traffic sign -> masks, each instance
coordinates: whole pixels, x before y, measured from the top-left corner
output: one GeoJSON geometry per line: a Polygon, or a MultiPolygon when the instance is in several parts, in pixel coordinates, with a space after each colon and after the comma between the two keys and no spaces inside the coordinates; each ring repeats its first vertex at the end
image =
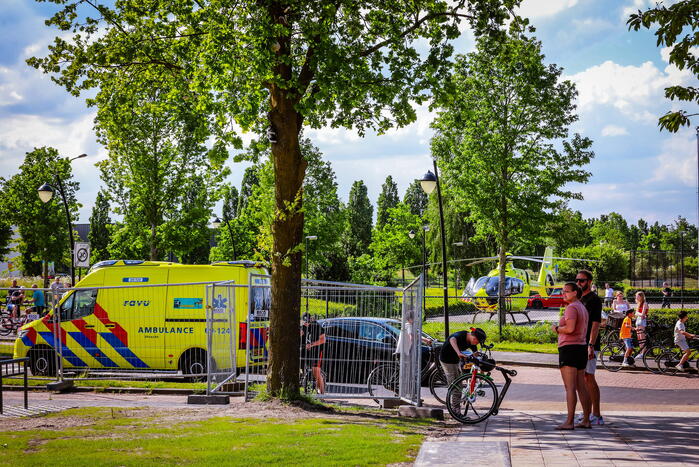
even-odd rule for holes
{"type": "Polygon", "coordinates": [[[78,242],[75,245],[75,267],[84,267],[86,268],[90,266],[90,243],[78,242]]]}

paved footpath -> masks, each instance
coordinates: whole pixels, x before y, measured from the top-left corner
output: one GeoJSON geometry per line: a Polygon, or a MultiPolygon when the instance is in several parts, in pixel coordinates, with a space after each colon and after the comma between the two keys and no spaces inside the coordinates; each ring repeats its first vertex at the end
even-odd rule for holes
{"type": "Polygon", "coordinates": [[[602,412],[606,422],[604,426],[595,426],[592,430],[558,431],[553,428],[565,420],[564,391],[558,369],[505,365],[518,371],[498,415],[476,425],[462,427],[458,435],[447,439],[429,440],[424,444],[415,465],[463,465],[476,457],[478,465],[486,463],[490,466],[628,466],[699,465],[699,376],[666,376],[634,371],[613,373],[603,370],[596,371],[602,395],[602,412]]]}
{"type": "Polygon", "coordinates": [[[415,465],[463,465],[471,459],[470,446],[477,446],[484,443],[489,446],[497,446],[498,442],[509,445],[509,459],[496,450],[491,450],[489,458],[479,458],[477,464],[528,466],[695,466],[699,464],[699,448],[697,441],[698,413],[630,412],[606,412],[606,425],[595,427],[591,430],[558,431],[553,428],[562,421],[563,416],[561,412],[525,411],[504,410],[479,425],[464,427],[457,436],[440,443],[447,444],[453,443],[462,447],[463,457],[424,463],[420,457],[415,465]]]}

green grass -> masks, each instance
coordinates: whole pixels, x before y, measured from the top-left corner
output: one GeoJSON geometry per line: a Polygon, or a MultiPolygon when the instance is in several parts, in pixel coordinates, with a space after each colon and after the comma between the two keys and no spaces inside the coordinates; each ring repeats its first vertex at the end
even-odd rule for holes
{"type": "MultiPolygon", "coordinates": [[[[140,381],[118,380],[79,380],[74,380],[75,387],[116,388],[131,388],[156,389],[166,388],[189,389],[197,393],[203,393],[206,389],[206,383],[179,382],[169,381],[140,381]]],[[[3,384],[8,385],[23,386],[23,379],[21,378],[7,378],[3,379],[3,384]]],[[[50,379],[40,380],[30,379],[28,382],[30,387],[45,386],[47,382],[56,380],[52,378],[50,379]]]]}
{"type": "Polygon", "coordinates": [[[12,358],[12,357],[14,350],[14,342],[8,342],[2,341],[4,342],[0,342],[0,358],[4,359],[5,358],[12,358]]]}
{"type": "Polygon", "coordinates": [[[139,416],[137,410],[91,408],[68,410],[47,418],[46,426],[60,426],[61,418],[81,421],[79,426],[58,429],[36,428],[14,432],[0,431],[0,465],[26,466],[41,465],[139,465],[306,465],[381,465],[413,462],[424,437],[420,429],[424,425],[419,421],[382,418],[366,418],[353,415],[336,418],[266,419],[221,417],[185,422],[154,416],[139,416]]]}

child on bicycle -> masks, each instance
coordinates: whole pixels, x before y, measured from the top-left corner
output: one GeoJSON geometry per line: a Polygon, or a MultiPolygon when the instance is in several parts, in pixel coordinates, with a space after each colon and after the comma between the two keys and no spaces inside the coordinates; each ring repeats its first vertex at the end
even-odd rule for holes
{"type": "Polygon", "coordinates": [[[627,367],[631,366],[631,355],[633,352],[634,348],[632,336],[632,330],[634,329],[632,323],[632,317],[634,314],[634,309],[630,309],[626,310],[624,319],[619,333],[619,337],[623,340],[625,347],[625,351],[623,361],[621,367],[627,367]]]}
{"type": "Polygon", "coordinates": [[[675,368],[679,371],[684,371],[684,364],[688,359],[691,352],[686,339],[689,338],[696,338],[696,334],[687,333],[685,324],[688,319],[688,314],[685,310],[678,312],[678,320],[676,323],[674,330],[674,343],[684,352],[678,365],[675,368]]]}

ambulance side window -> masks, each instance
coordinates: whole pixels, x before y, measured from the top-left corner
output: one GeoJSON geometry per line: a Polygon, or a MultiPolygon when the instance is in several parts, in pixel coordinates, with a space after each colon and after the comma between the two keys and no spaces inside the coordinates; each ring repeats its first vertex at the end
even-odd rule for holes
{"type": "Polygon", "coordinates": [[[60,306],[60,317],[61,321],[68,321],[72,319],[72,312],[73,302],[75,297],[75,293],[71,293],[66,299],[60,306]]]}
{"type": "Polygon", "coordinates": [[[72,319],[79,319],[93,314],[97,295],[97,289],[93,289],[91,290],[77,290],[74,295],[75,295],[72,319]]]}

